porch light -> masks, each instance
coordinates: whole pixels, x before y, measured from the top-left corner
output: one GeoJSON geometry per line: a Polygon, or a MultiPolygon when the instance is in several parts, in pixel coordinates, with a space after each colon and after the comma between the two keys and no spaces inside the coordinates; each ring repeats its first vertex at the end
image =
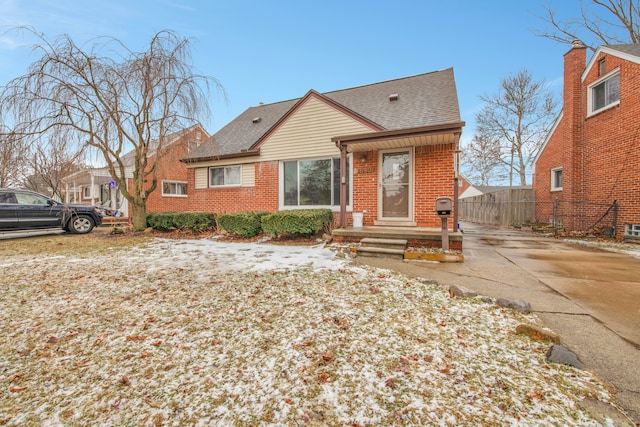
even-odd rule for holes
{"type": "Polygon", "coordinates": [[[361,163],[365,163],[368,159],[368,157],[366,153],[363,153],[360,158],[361,163]]]}

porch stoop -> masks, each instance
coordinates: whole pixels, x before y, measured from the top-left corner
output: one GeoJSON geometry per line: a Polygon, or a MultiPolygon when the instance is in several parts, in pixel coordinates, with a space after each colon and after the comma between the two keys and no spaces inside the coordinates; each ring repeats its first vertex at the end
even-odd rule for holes
{"type": "Polygon", "coordinates": [[[357,250],[357,255],[360,256],[379,257],[403,259],[408,241],[404,239],[367,238],[360,239],[360,246],[357,250]]]}

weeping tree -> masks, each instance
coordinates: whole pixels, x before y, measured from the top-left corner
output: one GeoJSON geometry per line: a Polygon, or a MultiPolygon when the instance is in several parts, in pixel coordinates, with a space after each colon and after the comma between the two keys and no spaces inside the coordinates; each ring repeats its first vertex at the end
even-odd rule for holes
{"type": "Polygon", "coordinates": [[[518,177],[519,185],[527,185],[526,175],[557,114],[557,103],[544,81],[535,81],[530,73],[526,70],[521,70],[514,76],[510,76],[502,79],[499,91],[495,94],[481,97],[484,102],[483,108],[476,115],[477,135],[499,142],[501,148],[499,160],[509,169],[509,185],[513,185],[514,176],[518,177]]]}
{"type": "Polygon", "coordinates": [[[139,230],[146,227],[146,199],[157,187],[158,163],[166,149],[167,136],[198,123],[198,117],[209,115],[208,94],[212,87],[224,91],[216,79],[196,74],[191,64],[190,41],[166,29],[154,35],[145,51],[133,52],[117,39],[101,37],[86,45],[78,45],[66,34],[50,40],[28,28],[38,42],[32,46],[38,59],[30,65],[26,74],[9,81],[0,95],[0,111],[7,110],[14,116],[17,133],[27,136],[46,136],[51,140],[66,140],[75,145],[77,153],[85,149],[103,160],[120,190],[131,206],[133,228],[139,230]]]}
{"type": "Polygon", "coordinates": [[[556,12],[550,4],[544,9],[546,13],[540,18],[549,24],[549,28],[538,33],[544,37],[567,45],[577,40],[587,47],[594,51],[600,45],[640,43],[640,0],[578,0],[575,16],[565,19],[559,18],[556,12]]]}

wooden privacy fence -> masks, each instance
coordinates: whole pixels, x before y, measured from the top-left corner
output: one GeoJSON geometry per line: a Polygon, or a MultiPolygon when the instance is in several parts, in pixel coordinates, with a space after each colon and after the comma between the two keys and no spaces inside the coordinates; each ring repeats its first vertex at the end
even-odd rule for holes
{"type": "Polygon", "coordinates": [[[492,224],[504,226],[520,226],[526,224],[531,224],[535,222],[535,210],[534,189],[510,188],[467,198],[459,199],[459,219],[484,224],[492,224]]]}

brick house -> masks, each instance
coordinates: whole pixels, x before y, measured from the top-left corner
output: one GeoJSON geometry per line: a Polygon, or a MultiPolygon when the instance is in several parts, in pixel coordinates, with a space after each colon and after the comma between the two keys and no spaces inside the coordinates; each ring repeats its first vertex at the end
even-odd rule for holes
{"type": "Polygon", "coordinates": [[[571,50],[564,55],[564,84],[563,109],[535,159],[533,184],[535,191],[537,221],[548,221],[552,218],[560,218],[560,226],[569,231],[602,231],[617,238],[640,237],[640,199],[638,195],[640,179],[640,44],[602,46],[598,48],[587,63],[586,48],[576,42],[571,50]]]}
{"type": "Polygon", "coordinates": [[[453,68],[429,73],[325,93],[311,90],[301,98],[250,107],[184,158],[188,173],[189,210],[217,212],[266,211],[273,212],[287,209],[332,208],[337,227],[347,227],[353,223],[352,213],[362,213],[364,226],[437,227],[442,223],[434,210],[436,198],[444,196],[457,200],[457,167],[458,145],[463,125],[460,116],[453,68]]]}
{"type": "MultiPolygon", "coordinates": [[[[199,125],[195,125],[188,128],[166,136],[161,159],[157,167],[158,188],[150,194],[147,200],[147,212],[179,212],[188,210],[188,175],[186,165],[180,161],[193,149],[210,135],[199,125]]],[[[64,178],[63,181],[66,185],[66,202],[102,206],[110,215],[123,219],[130,218],[131,214],[127,200],[123,197],[106,167],[86,169],[78,172],[64,178]]],[[[128,179],[128,187],[132,187],[132,166],[135,152],[129,152],[123,156],[122,161],[127,166],[126,175],[128,179]]],[[[154,150],[151,155],[149,162],[153,162],[157,154],[154,150]]]]}

